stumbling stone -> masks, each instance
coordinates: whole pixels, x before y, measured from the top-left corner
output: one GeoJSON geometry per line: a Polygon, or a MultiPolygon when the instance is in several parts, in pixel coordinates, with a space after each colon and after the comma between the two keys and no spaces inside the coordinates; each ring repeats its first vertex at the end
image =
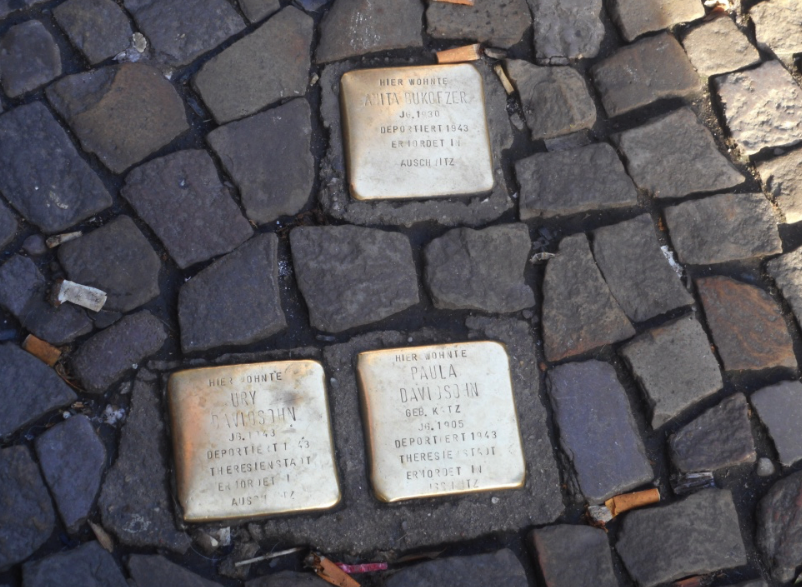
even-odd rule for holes
{"type": "Polygon", "coordinates": [[[0,250],[13,240],[16,235],[18,229],[18,225],[15,215],[0,201],[0,250]]]}
{"type": "Polygon", "coordinates": [[[528,228],[523,224],[490,227],[482,230],[463,228],[454,229],[429,243],[424,249],[425,268],[424,275],[427,286],[432,296],[435,307],[443,309],[472,309],[492,313],[514,312],[533,306],[535,302],[534,294],[523,278],[531,245],[528,228]]]}
{"type": "Polygon", "coordinates": [[[250,22],[253,23],[264,19],[280,10],[280,0],[238,0],[240,8],[250,22]]]}
{"type": "Polygon", "coordinates": [[[140,63],[126,63],[68,76],[49,86],[46,92],[48,100],[75,132],[84,150],[97,155],[101,162],[113,172],[119,174],[158,150],[189,129],[184,105],[176,90],[157,68],[140,63]]]}
{"type": "Polygon", "coordinates": [[[634,336],[635,330],[613,297],[593,259],[586,235],[580,234],[564,238],[560,243],[557,255],[547,263],[543,285],[543,334],[546,359],[553,362],[584,353],[605,345],[611,344],[634,336]]]}
{"type": "Polygon", "coordinates": [[[619,584],[614,572],[610,548],[605,530],[587,526],[560,524],[534,530],[531,535],[536,554],[538,564],[548,587],[618,587],[619,584]]]}
{"type": "Polygon", "coordinates": [[[97,288],[109,294],[103,310],[127,312],[138,307],[159,295],[159,285],[158,280],[161,263],[158,256],[142,233],[128,216],[119,216],[113,221],[94,231],[58,247],[58,259],[72,281],[97,288]]]}
{"type": "Polygon", "coordinates": [[[17,11],[26,9],[44,2],[47,0],[0,0],[0,19],[4,19],[9,15],[17,11]]]}
{"type": "Polygon", "coordinates": [[[540,63],[549,64],[564,64],[573,59],[592,58],[598,54],[604,35],[604,26],[601,20],[602,0],[528,0],[533,15],[535,59],[540,63]]]}
{"type": "Polygon", "coordinates": [[[280,302],[278,278],[278,239],[273,233],[256,237],[203,270],[182,286],[179,296],[178,312],[181,331],[181,341],[184,352],[191,352],[229,345],[242,345],[266,338],[285,328],[287,324],[280,302]]]}
{"type": "Polygon", "coordinates": [[[596,121],[596,108],[584,79],[580,73],[569,67],[540,67],[522,60],[507,60],[506,69],[509,76],[519,93],[526,120],[533,140],[548,139],[593,127],[596,121]]]}
{"type": "Polygon", "coordinates": [[[245,587],[326,587],[327,582],[311,573],[301,573],[290,571],[284,571],[278,573],[267,575],[245,582],[245,587]]]}
{"type": "Polygon", "coordinates": [[[685,35],[682,42],[690,60],[701,76],[712,76],[730,72],[757,64],[760,60],[760,56],[756,48],[751,44],[746,36],[728,15],[722,15],[710,21],[702,24],[685,35]]]}
{"type": "Polygon", "coordinates": [[[128,587],[128,583],[116,563],[112,555],[102,548],[96,540],[84,544],[73,550],[52,555],[40,560],[27,563],[23,566],[23,583],[25,587],[50,587],[56,585],[60,587],[128,587]]]}
{"type": "Polygon", "coordinates": [[[47,234],[62,231],[111,206],[112,199],[102,182],[81,157],[68,136],[41,101],[16,108],[0,116],[0,170],[0,192],[26,219],[47,234]]]}
{"type": "Polygon", "coordinates": [[[591,74],[598,89],[606,112],[611,117],[617,116],[666,98],[686,98],[700,93],[702,88],[699,77],[678,41],[667,32],[640,40],[633,44],[623,47],[610,57],[592,67],[591,74]]]}
{"type": "Polygon", "coordinates": [[[797,322],[802,322],[802,247],[768,261],[766,265],[767,272],[775,281],[783,296],[790,306],[797,319],[797,322]]]}
{"type": "Polygon", "coordinates": [[[771,196],[784,215],[787,223],[796,223],[802,221],[802,150],[797,150],[787,154],[757,163],[757,169],[764,188],[771,196]]]}
{"type": "Polygon", "coordinates": [[[793,0],[772,0],[768,2],[761,2],[751,7],[749,11],[749,16],[755,27],[755,34],[758,44],[765,49],[771,50],[781,59],[787,59],[798,53],[802,53],[802,21],[799,17],[798,4],[793,0]]]}
{"type": "Polygon", "coordinates": [[[90,64],[95,65],[126,50],[131,43],[132,29],[128,18],[121,8],[112,0],[68,0],[54,9],[53,14],[58,24],[65,32],[74,46],[86,57],[90,64]]]}
{"type": "Polygon", "coordinates": [[[238,41],[204,64],[194,79],[194,86],[218,123],[223,124],[252,114],[277,101],[304,95],[309,81],[310,49],[313,37],[313,19],[301,11],[287,6],[253,32],[238,41]]]}
{"type": "Polygon", "coordinates": [[[163,556],[134,554],[129,557],[127,565],[136,587],[219,587],[220,583],[214,582],[203,578],[170,561],[163,556]]]}
{"type": "Polygon", "coordinates": [[[773,210],[767,199],[761,193],[720,194],[666,208],[664,212],[670,236],[680,261],[684,263],[702,265],[757,258],[782,253],[782,246],[773,210]]]}
{"type": "Polygon", "coordinates": [[[418,281],[410,243],[406,236],[381,230],[347,226],[301,227],[291,230],[290,239],[293,262],[299,287],[309,309],[311,323],[314,328],[328,332],[338,332],[380,320],[403,310],[419,302],[418,281]]]}
{"type": "Polygon", "coordinates": [[[532,17],[526,0],[487,0],[472,6],[435,2],[429,3],[426,13],[427,33],[435,39],[458,39],[486,43],[494,47],[508,48],[521,41],[525,32],[532,23],[532,17]]]}
{"type": "Polygon", "coordinates": [[[733,138],[748,156],[754,155],[766,148],[791,146],[802,141],[802,118],[799,114],[802,110],[802,89],[778,61],[771,61],[751,70],[733,73],[715,78],[714,82],[724,113],[727,125],[733,138]]]}
{"type": "Polygon", "coordinates": [[[802,557],[802,472],[797,472],[776,482],[758,504],[756,515],[756,541],[775,582],[786,584],[796,577],[796,570],[802,557]]]}
{"type": "Polygon", "coordinates": [[[590,504],[602,503],[609,498],[654,480],[654,474],[648,460],[632,414],[628,398],[616,375],[614,368],[608,363],[597,361],[563,364],[547,372],[547,383],[562,448],[572,464],[582,493],[590,504]]]}
{"type": "Polygon", "coordinates": [[[722,468],[755,462],[757,457],[748,414],[749,410],[745,396],[741,393],[737,393],[705,412],[670,437],[669,444],[671,459],[675,466],[683,473],[706,471],[715,471],[722,468]]]}
{"type": "Polygon", "coordinates": [[[791,466],[802,458],[802,435],[798,423],[802,417],[802,384],[798,381],[785,381],[759,390],[750,396],[750,401],[757,411],[759,417],[767,428],[777,450],[781,463],[786,466],[791,466]]]}
{"type": "Polygon", "coordinates": [[[516,176],[521,187],[519,213],[521,220],[528,220],[533,218],[563,216],[594,210],[600,210],[636,206],[638,202],[637,190],[613,148],[608,143],[597,143],[575,149],[545,153],[537,153],[515,163],[516,176]]]}
{"type": "Polygon", "coordinates": [[[620,352],[629,365],[644,394],[652,413],[651,425],[655,430],[681,413],[690,406],[720,390],[723,385],[721,373],[706,334],[701,325],[694,317],[688,316],[646,332],[623,347],[620,352]]]}
{"type": "Polygon", "coordinates": [[[494,553],[441,559],[423,563],[402,569],[388,578],[384,583],[384,587],[404,587],[412,585],[419,587],[440,587],[447,584],[458,585],[465,587],[483,587],[494,584],[509,587],[527,587],[528,583],[525,572],[520,562],[510,550],[504,549],[494,553]]]}
{"type": "Polygon", "coordinates": [[[231,251],[251,237],[253,230],[221,181],[212,158],[203,150],[184,150],[153,160],[129,172],[121,194],[155,233],[180,268],[184,269],[194,264],[231,251]]]}
{"type": "Polygon", "coordinates": [[[51,34],[39,20],[30,20],[10,28],[0,41],[0,79],[4,91],[10,98],[17,98],[46,84],[61,75],[62,69],[60,51],[51,34]]]}
{"type": "Polygon", "coordinates": [[[89,513],[97,496],[106,459],[106,451],[102,442],[98,437],[89,419],[83,415],[76,415],[46,431],[36,439],[35,447],[45,480],[51,491],[61,518],[69,532],[77,532],[89,513]]]}
{"type": "Polygon", "coordinates": [[[694,302],[693,298],[683,286],[675,271],[671,267],[660,249],[651,218],[647,213],[632,219],[594,231],[593,250],[596,261],[614,297],[631,320],[640,322],[694,302]]]}
{"type": "Polygon", "coordinates": [[[311,152],[311,110],[307,101],[303,99],[296,99],[276,108],[218,128],[207,135],[207,140],[240,190],[241,198],[248,218],[260,224],[272,222],[282,216],[296,214],[308,203],[313,186],[316,169],[315,160],[311,152]],[[265,153],[270,153],[271,157],[265,158],[265,153]]]}
{"type": "Polygon", "coordinates": [[[747,564],[747,559],[732,495],[729,490],[707,489],[667,506],[635,510],[626,514],[616,549],[622,559],[627,570],[636,582],[643,587],[651,587],[691,575],[702,574],[747,564]]]}
{"type": "Polygon", "coordinates": [[[680,23],[688,22],[699,19],[705,16],[704,6],[697,0],[614,0],[611,8],[611,16],[618,26],[625,40],[629,43],[644,33],[666,29],[680,23]]]}
{"type": "Polygon", "coordinates": [[[612,136],[624,155],[628,173],[639,187],[647,190],[658,199],[683,197],[691,194],[716,191],[731,188],[742,183],[746,179],[718,149],[712,135],[698,120],[689,108],[682,108],[640,127],[612,136]]]}
{"type": "Polygon", "coordinates": [[[768,293],[757,287],[725,277],[718,276],[698,279],[696,283],[702,302],[706,319],[719,354],[727,371],[754,370],[766,369],[774,367],[797,368],[792,341],[780,308],[768,293]]]}

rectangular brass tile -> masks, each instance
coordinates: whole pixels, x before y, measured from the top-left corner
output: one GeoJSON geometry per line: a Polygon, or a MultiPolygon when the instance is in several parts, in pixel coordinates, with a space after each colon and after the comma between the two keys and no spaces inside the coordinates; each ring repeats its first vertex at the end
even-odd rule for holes
{"type": "Polygon", "coordinates": [[[351,195],[361,200],[419,198],[471,194],[489,191],[494,185],[491,150],[486,116],[482,77],[475,67],[468,64],[353,70],[341,77],[340,91],[344,138],[351,195]]]}
{"type": "Polygon", "coordinates": [[[370,462],[370,476],[377,498],[387,502],[452,494],[521,487],[525,478],[525,463],[512,388],[508,356],[502,344],[490,341],[475,342],[369,351],[358,355],[358,374],[370,462]]]}
{"type": "Polygon", "coordinates": [[[340,500],[340,492],[334,460],[333,446],[323,367],[315,361],[301,360],[195,369],[178,372],[170,377],[168,388],[178,495],[186,521],[203,521],[246,518],[332,507],[340,500]]]}

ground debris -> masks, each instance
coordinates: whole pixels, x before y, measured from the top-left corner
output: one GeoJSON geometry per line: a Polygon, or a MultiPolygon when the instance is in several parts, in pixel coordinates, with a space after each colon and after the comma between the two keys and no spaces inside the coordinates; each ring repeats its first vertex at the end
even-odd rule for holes
{"type": "Polygon", "coordinates": [[[54,289],[54,305],[58,306],[65,302],[69,302],[98,313],[105,305],[107,298],[106,292],[96,288],[80,284],[67,280],[58,280],[54,289]]]}
{"type": "Polygon", "coordinates": [[[313,569],[320,578],[337,587],[360,587],[360,584],[342,570],[334,563],[318,553],[311,552],[304,561],[305,565],[313,569]]]}
{"type": "Polygon", "coordinates": [[[434,2],[438,2],[456,4],[469,6],[473,6],[474,4],[474,0],[431,0],[434,2]]]}
{"type": "Polygon", "coordinates": [[[515,92],[515,88],[506,74],[501,64],[497,64],[492,68],[496,74],[501,82],[507,94],[510,95],[515,92]]]}
{"type": "Polygon", "coordinates": [[[436,52],[437,60],[439,64],[457,63],[471,61],[476,61],[482,58],[481,44],[477,43],[436,52]]]}
{"type": "Polygon", "coordinates": [[[38,338],[32,334],[29,334],[22,343],[22,348],[42,361],[49,366],[52,367],[57,363],[60,358],[62,353],[59,349],[45,341],[38,338]]]}
{"type": "Polygon", "coordinates": [[[706,471],[704,472],[698,472],[672,475],[670,480],[673,492],[679,496],[694,492],[701,489],[715,487],[715,480],[712,472],[706,471]]]}
{"type": "Polygon", "coordinates": [[[100,525],[95,523],[88,519],[87,522],[101,546],[106,550],[111,553],[114,551],[114,543],[111,537],[100,525]]]}
{"type": "Polygon", "coordinates": [[[46,238],[45,242],[48,249],[55,248],[65,243],[78,238],[83,235],[81,231],[77,231],[73,232],[65,233],[46,238]]]}
{"type": "Polygon", "coordinates": [[[660,494],[658,488],[650,488],[652,489],[623,494],[614,497],[606,501],[605,505],[609,510],[612,516],[615,517],[629,510],[642,507],[656,503],[660,501],[660,494]]]}

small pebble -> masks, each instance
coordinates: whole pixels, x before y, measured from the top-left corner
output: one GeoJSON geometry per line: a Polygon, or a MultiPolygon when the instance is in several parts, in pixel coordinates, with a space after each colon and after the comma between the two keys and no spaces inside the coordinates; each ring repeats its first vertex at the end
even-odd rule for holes
{"type": "Polygon", "coordinates": [[[23,249],[28,255],[35,256],[40,256],[47,252],[48,249],[44,237],[39,234],[35,234],[26,238],[23,244],[23,249]]]}
{"type": "Polygon", "coordinates": [[[775,472],[775,466],[770,459],[763,457],[758,459],[756,469],[757,475],[761,477],[767,477],[773,475],[775,472]]]}

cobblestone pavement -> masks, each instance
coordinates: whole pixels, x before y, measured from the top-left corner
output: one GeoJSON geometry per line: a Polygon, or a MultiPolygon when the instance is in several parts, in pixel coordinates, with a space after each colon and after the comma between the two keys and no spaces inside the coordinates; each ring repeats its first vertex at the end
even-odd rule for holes
{"type": "Polygon", "coordinates": [[[302,563],[304,552],[238,566],[237,562],[302,545],[345,563],[387,561],[389,571],[356,576],[364,586],[657,586],[696,576],[681,585],[786,585],[795,580],[802,562],[802,392],[798,371],[802,344],[802,151],[802,13],[798,0],[608,0],[475,0],[474,6],[403,0],[0,0],[0,568],[3,586],[324,586],[302,563]],[[237,523],[183,524],[176,503],[164,382],[178,368],[290,359],[321,360],[326,372],[342,501],[331,510],[237,523]],[[355,354],[367,350],[470,340],[501,340],[508,350],[528,477],[523,488],[383,504],[371,492],[355,371],[355,354]],[[348,193],[339,98],[341,74],[359,68],[434,64],[436,50],[483,42],[485,56],[474,64],[483,78],[496,187],[480,195],[394,202],[354,200],[348,193]],[[621,493],[658,487],[661,502],[592,525],[588,510],[621,493]],[[50,301],[61,278],[98,288],[109,294],[101,312],[50,301]],[[64,351],[54,369],[20,347],[29,333],[64,351]],[[52,236],[77,231],[83,235],[53,247],[52,236]]]}

